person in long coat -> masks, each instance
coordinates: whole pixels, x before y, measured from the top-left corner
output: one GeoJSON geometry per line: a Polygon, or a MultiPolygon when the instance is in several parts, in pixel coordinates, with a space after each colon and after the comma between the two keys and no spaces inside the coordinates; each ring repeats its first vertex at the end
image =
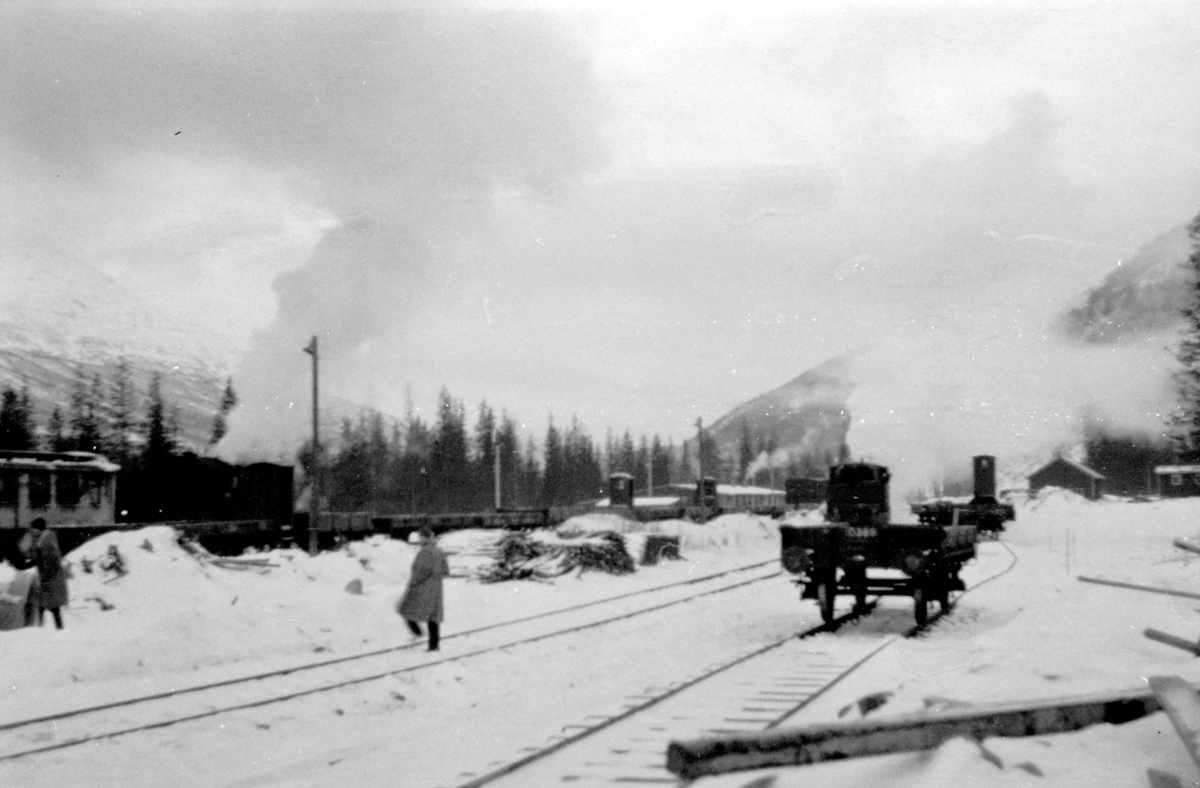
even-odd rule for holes
{"type": "Polygon", "coordinates": [[[412,633],[418,637],[423,633],[418,622],[427,622],[429,634],[428,651],[439,651],[440,624],[444,617],[442,579],[449,574],[448,563],[445,553],[437,546],[431,528],[423,527],[419,533],[422,545],[413,562],[408,584],[397,608],[412,633]]]}
{"type": "Polygon", "coordinates": [[[61,566],[63,557],[56,534],[53,529],[46,528],[44,522],[39,517],[30,528],[34,535],[32,562],[37,569],[39,577],[37,622],[39,626],[43,623],[44,614],[47,610],[51,613],[57,629],[63,629],[61,608],[66,606],[69,600],[66,574],[61,566]]]}

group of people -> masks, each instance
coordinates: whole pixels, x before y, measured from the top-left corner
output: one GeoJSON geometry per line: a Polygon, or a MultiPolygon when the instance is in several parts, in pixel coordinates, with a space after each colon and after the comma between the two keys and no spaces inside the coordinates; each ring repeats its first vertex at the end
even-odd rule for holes
{"type": "MultiPolygon", "coordinates": [[[[63,629],[62,609],[68,602],[67,576],[62,564],[63,557],[55,531],[47,527],[43,518],[37,518],[30,525],[20,542],[17,557],[19,569],[36,568],[38,579],[29,588],[25,609],[25,626],[42,625],[46,611],[50,613],[57,629],[63,629]]],[[[413,562],[407,587],[396,608],[415,637],[423,636],[421,624],[425,623],[428,631],[428,651],[438,651],[440,646],[440,625],[444,617],[442,580],[450,573],[446,554],[437,546],[432,529],[425,527],[419,533],[421,546],[413,562]]]]}
{"type": "Polygon", "coordinates": [[[55,531],[47,527],[43,518],[33,520],[20,541],[16,555],[17,569],[35,568],[37,572],[37,580],[30,585],[25,605],[25,626],[42,625],[47,611],[51,614],[57,629],[63,629],[62,609],[68,602],[67,576],[62,564],[63,556],[55,531]]]}

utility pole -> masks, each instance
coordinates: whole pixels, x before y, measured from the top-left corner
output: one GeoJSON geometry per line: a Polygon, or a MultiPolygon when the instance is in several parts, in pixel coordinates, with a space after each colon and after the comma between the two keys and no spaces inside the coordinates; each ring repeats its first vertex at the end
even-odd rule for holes
{"type": "Polygon", "coordinates": [[[318,390],[319,370],[318,337],[313,335],[309,345],[302,350],[312,356],[312,456],[311,460],[312,490],[309,511],[309,553],[315,555],[318,550],[317,532],[319,521],[321,486],[321,451],[319,437],[319,409],[318,390]]]}
{"type": "Polygon", "coordinates": [[[647,474],[648,482],[647,497],[653,497],[654,492],[653,475],[653,471],[654,453],[652,447],[647,460],[647,474]]]}
{"type": "Polygon", "coordinates": [[[697,456],[698,478],[702,486],[704,476],[703,469],[703,433],[702,418],[698,418],[696,422],[697,431],[697,456]]]}
{"type": "Polygon", "coordinates": [[[494,505],[497,512],[501,510],[502,503],[501,488],[501,465],[500,450],[497,433],[493,433],[494,476],[494,505]]]}

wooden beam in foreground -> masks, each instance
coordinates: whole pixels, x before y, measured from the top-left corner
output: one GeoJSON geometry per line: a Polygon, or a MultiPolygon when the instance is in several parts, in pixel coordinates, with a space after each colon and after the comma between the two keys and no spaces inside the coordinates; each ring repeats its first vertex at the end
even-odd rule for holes
{"type": "Polygon", "coordinates": [[[1084,582],[1118,587],[1154,593],[1198,599],[1200,599],[1200,593],[1196,593],[1166,589],[1142,585],[1082,576],[1077,576],[1078,580],[1084,582]]]}
{"type": "Polygon", "coordinates": [[[1151,689],[1171,721],[1193,760],[1200,767],[1200,700],[1190,685],[1178,676],[1156,676],[1149,679],[1151,689]]]}
{"type": "Polygon", "coordinates": [[[1158,641],[1190,652],[1197,656],[1200,656],[1200,641],[1193,640],[1192,641],[1151,628],[1144,629],[1144,636],[1150,639],[1158,641]]]}
{"type": "Polygon", "coordinates": [[[917,713],[894,718],[776,730],[724,738],[712,738],[669,742],[666,767],[674,774],[687,778],[768,767],[811,764],[831,760],[932,749],[952,738],[1022,737],[1074,731],[1099,723],[1122,724],[1161,710],[1159,701],[1149,688],[1118,693],[1023,703],[1017,702],[932,713],[917,713]]]}
{"type": "Polygon", "coordinates": [[[1173,544],[1178,548],[1197,553],[1200,553],[1200,546],[1182,538],[1175,539],[1173,544]]]}

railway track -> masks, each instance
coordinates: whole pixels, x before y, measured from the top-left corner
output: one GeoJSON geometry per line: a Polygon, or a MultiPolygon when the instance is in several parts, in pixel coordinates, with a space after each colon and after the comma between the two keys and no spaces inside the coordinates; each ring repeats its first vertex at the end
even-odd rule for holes
{"type": "Polygon", "coordinates": [[[467,647],[432,654],[423,650],[424,640],[364,653],[305,663],[288,668],[142,696],[116,699],[110,702],[23,719],[0,720],[0,762],[264,706],[477,657],[510,648],[607,625],[780,577],[777,560],[768,560],[714,574],[598,600],[529,617],[444,635],[443,643],[458,641],[467,647]]]}
{"type": "MultiPolygon", "coordinates": [[[[98,707],[71,710],[33,720],[0,721],[0,757],[26,776],[49,766],[71,769],[77,751],[92,761],[97,751],[77,746],[126,736],[120,750],[109,750],[128,769],[150,748],[177,745],[198,735],[212,743],[219,729],[255,732],[284,718],[263,718],[234,712],[363,685],[385,676],[439,674],[445,677],[455,664],[489,661],[567,656],[633,627],[644,633],[681,615],[701,621],[733,605],[770,603],[772,608],[796,609],[802,617],[816,614],[770,585],[772,580],[790,591],[772,560],[675,584],[647,589],[529,618],[446,635],[443,642],[456,644],[438,656],[425,653],[421,641],[368,654],[351,655],[149,698],[128,698],[98,707]],[[205,718],[213,722],[162,738],[149,731],[205,718]],[[70,761],[38,756],[61,750],[70,761]],[[696,606],[695,612],[675,612],[682,605],[696,606]]],[[[876,652],[862,649],[864,632],[884,625],[893,641],[909,613],[894,609],[863,619],[853,638],[812,637],[829,627],[806,630],[799,639],[786,625],[748,651],[725,650],[720,662],[681,678],[667,670],[637,685],[626,680],[610,698],[581,705],[577,698],[559,716],[566,727],[552,740],[541,739],[560,725],[542,726],[524,751],[512,731],[491,725],[491,736],[507,735],[512,754],[503,764],[463,758],[476,772],[462,775],[453,759],[425,769],[421,785],[540,784],[546,774],[578,776],[583,783],[633,779],[664,783],[676,781],[662,766],[668,739],[694,731],[759,730],[786,720],[876,652]],[[718,702],[716,678],[724,676],[735,683],[718,702]],[[812,664],[812,674],[796,677],[796,659],[812,664]],[[818,649],[799,658],[789,645],[818,649]],[[577,719],[568,711],[572,707],[596,712],[577,719]]],[[[389,739],[370,736],[361,741],[332,743],[330,753],[303,753],[273,766],[240,759],[209,776],[239,774],[243,785],[267,785],[312,774],[311,769],[328,769],[345,757],[350,764],[374,757],[389,739]]],[[[843,626],[854,618],[843,614],[838,620],[843,626]]],[[[880,650],[888,645],[874,638],[880,650]]]]}
{"type": "MultiPolygon", "coordinates": [[[[680,781],[665,769],[666,742],[686,732],[689,737],[723,736],[762,731],[779,726],[899,639],[924,636],[954,607],[931,614],[925,626],[914,625],[900,631],[850,639],[816,637],[857,621],[864,614],[851,609],[829,624],[815,627],[759,647],[726,662],[709,666],[667,687],[648,688],[645,694],[626,698],[610,709],[588,717],[564,733],[510,761],[491,764],[485,772],[460,774],[454,788],[567,784],[581,788],[619,784],[677,785],[680,781]]],[[[1005,566],[974,583],[954,600],[1011,571],[1018,559],[1007,545],[1002,545],[1011,560],[1005,566]]],[[[878,605],[878,597],[869,601],[867,614],[878,605]]]]}

